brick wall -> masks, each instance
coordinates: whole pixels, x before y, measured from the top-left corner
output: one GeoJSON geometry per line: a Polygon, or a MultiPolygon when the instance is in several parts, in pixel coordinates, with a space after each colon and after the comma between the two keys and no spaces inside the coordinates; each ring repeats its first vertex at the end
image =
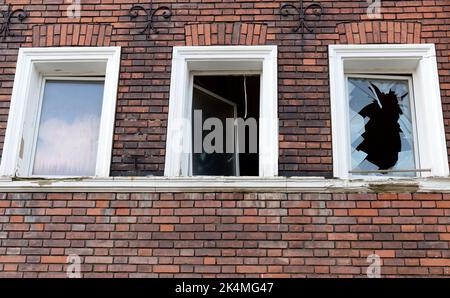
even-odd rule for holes
{"type": "MultiPolygon", "coordinates": [[[[383,19],[373,21],[366,17],[367,4],[366,0],[319,1],[325,8],[322,22],[317,24],[317,34],[305,34],[302,48],[299,34],[291,32],[297,24],[292,18],[281,17],[279,9],[284,1],[178,1],[174,0],[156,1],[154,7],[165,5],[171,6],[173,15],[170,22],[161,18],[155,23],[160,33],[151,35],[148,40],[140,31],[145,27],[144,16],[139,17],[137,22],[131,20],[127,13],[131,5],[139,1],[121,1],[105,0],[83,5],[81,19],[71,19],[66,16],[67,3],[62,0],[55,0],[48,4],[44,1],[8,0],[16,8],[25,8],[31,16],[22,24],[13,24],[12,29],[16,36],[0,43],[0,148],[4,137],[18,48],[22,46],[117,45],[123,48],[112,166],[112,174],[129,176],[162,175],[164,170],[164,162],[172,47],[181,45],[274,44],[279,46],[280,175],[293,176],[332,176],[331,128],[329,94],[327,45],[342,43],[436,43],[447,136],[450,141],[450,71],[449,52],[450,6],[447,0],[401,1],[383,1],[383,19]]],[[[148,1],[139,2],[148,9],[148,1]]],[[[298,4],[295,0],[288,3],[298,4]]]]}
{"type": "Polygon", "coordinates": [[[310,194],[252,193],[124,194],[24,194],[0,194],[0,277],[65,277],[67,266],[67,255],[78,254],[82,261],[83,277],[231,277],[365,276],[368,265],[367,256],[376,253],[382,258],[382,276],[450,276],[450,196],[438,194],[310,194]]]}
{"type": "MultiPolygon", "coordinates": [[[[358,276],[366,274],[366,257],[373,253],[380,254],[383,262],[382,274],[389,276],[448,276],[450,265],[449,247],[450,235],[450,196],[440,194],[213,194],[52,194],[40,193],[4,194],[0,195],[0,276],[65,276],[67,254],[76,253],[82,257],[84,276],[279,276],[358,276]]],[[[156,23],[160,32],[147,37],[139,32],[145,27],[142,16],[136,24],[127,14],[132,4],[139,2],[148,8],[149,1],[106,0],[84,1],[81,19],[76,20],[66,17],[67,2],[60,0],[48,1],[8,0],[16,8],[25,8],[31,16],[22,24],[13,24],[12,31],[17,36],[0,41],[0,149],[3,143],[19,46],[123,46],[111,175],[163,175],[172,47],[185,45],[268,44],[279,45],[280,176],[332,176],[332,158],[327,45],[332,44],[361,43],[436,43],[446,132],[450,149],[450,68],[449,55],[450,3],[446,0],[383,1],[383,19],[370,21],[366,16],[367,2],[363,0],[319,1],[325,8],[324,20],[317,25],[317,34],[305,34],[303,48],[299,35],[290,31],[298,24],[291,18],[283,18],[278,11],[283,1],[176,0],[154,1],[156,5],[170,5],[174,14],[170,22],[162,20],[156,23]]]]}

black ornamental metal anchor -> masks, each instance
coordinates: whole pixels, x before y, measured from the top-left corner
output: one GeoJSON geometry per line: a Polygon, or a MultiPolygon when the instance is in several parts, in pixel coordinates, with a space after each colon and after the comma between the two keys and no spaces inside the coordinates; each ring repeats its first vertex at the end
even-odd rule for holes
{"type": "Polygon", "coordinates": [[[152,2],[150,2],[150,8],[148,9],[141,5],[133,5],[129,12],[130,19],[136,19],[139,15],[139,11],[144,12],[147,18],[146,26],[140,33],[142,34],[147,32],[147,39],[153,33],[157,34],[158,32],[154,25],[155,19],[158,12],[162,12],[161,16],[166,19],[170,19],[172,16],[172,9],[167,6],[161,6],[154,9],[153,8],[152,2]]]}
{"type": "Polygon", "coordinates": [[[304,7],[304,1],[300,0],[300,5],[301,6],[297,7],[291,4],[283,4],[280,9],[281,15],[284,17],[293,16],[297,16],[298,20],[298,26],[293,29],[293,32],[300,32],[302,45],[304,44],[303,34],[306,32],[310,33],[314,33],[316,27],[316,23],[319,22],[323,14],[324,10],[323,5],[316,3],[312,3],[304,7]],[[307,17],[310,13],[316,17],[314,21],[313,26],[310,26],[307,17]]]}
{"type": "Polygon", "coordinates": [[[10,37],[14,36],[10,29],[12,22],[13,19],[17,19],[20,23],[21,22],[28,17],[28,14],[22,9],[17,9],[13,10],[10,4],[7,4],[5,9],[2,11],[0,13],[2,17],[2,22],[0,25],[0,39],[5,39],[6,37],[10,37]]]}

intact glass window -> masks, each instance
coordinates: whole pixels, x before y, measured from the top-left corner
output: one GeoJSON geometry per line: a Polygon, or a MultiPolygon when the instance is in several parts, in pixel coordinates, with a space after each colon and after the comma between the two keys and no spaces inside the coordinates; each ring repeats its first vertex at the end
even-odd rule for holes
{"type": "Polygon", "coordinates": [[[417,153],[414,100],[412,92],[412,77],[406,76],[351,75],[347,77],[349,111],[351,151],[351,173],[357,175],[417,176],[418,157],[417,153]]]}
{"type": "Polygon", "coordinates": [[[109,177],[111,162],[113,137],[120,64],[120,47],[63,47],[59,48],[20,48],[15,77],[0,167],[0,175],[5,177],[44,178],[87,177],[109,177]]]}
{"type": "Polygon", "coordinates": [[[104,88],[104,79],[75,79],[59,80],[45,79],[37,128],[34,155],[34,161],[31,175],[58,176],[95,176],[98,145],[104,88]]]}

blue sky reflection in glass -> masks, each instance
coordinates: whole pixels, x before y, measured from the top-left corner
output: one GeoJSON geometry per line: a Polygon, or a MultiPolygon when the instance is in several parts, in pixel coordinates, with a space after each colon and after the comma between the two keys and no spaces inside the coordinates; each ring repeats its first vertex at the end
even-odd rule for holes
{"type": "Polygon", "coordinates": [[[95,172],[103,97],[104,81],[77,81],[47,80],[44,89],[37,142],[35,152],[33,171],[33,175],[58,176],[94,176],[95,172]]]}

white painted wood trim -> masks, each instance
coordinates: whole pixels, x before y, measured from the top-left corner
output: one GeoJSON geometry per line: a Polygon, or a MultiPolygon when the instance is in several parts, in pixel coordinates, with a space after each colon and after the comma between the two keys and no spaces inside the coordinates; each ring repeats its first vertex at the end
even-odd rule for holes
{"type": "MultiPolygon", "coordinates": [[[[412,44],[408,45],[329,45],[331,113],[332,120],[333,156],[334,176],[343,179],[350,179],[350,147],[348,132],[348,108],[345,76],[346,72],[345,63],[361,63],[360,73],[378,73],[382,72],[388,74],[408,73],[412,75],[414,83],[415,106],[417,111],[417,122],[419,154],[422,168],[432,168],[432,173],[423,173],[424,177],[449,177],[448,155],[445,134],[441,99],[435,48],[434,44],[412,44]],[[363,69],[366,61],[376,61],[380,69],[363,69]]],[[[371,181],[373,177],[367,177],[371,181]]]]}
{"type": "Polygon", "coordinates": [[[166,145],[165,176],[172,177],[189,176],[189,158],[191,147],[189,122],[191,87],[190,73],[202,71],[209,72],[225,71],[228,75],[232,73],[241,74],[247,72],[252,73],[259,70],[262,78],[261,82],[260,139],[260,177],[274,177],[278,175],[278,111],[277,68],[277,46],[203,46],[199,47],[174,47],[173,53],[169,109],[168,128],[166,145]]]}
{"type": "Polygon", "coordinates": [[[103,103],[98,148],[96,170],[96,177],[109,177],[111,164],[114,130],[115,124],[118,88],[120,72],[121,52],[121,48],[117,47],[112,49],[111,53],[108,58],[106,73],[105,78],[103,103]]]}
{"type": "Polygon", "coordinates": [[[0,169],[0,176],[7,177],[17,176],[19,164],[31,162],[20,158],[24,140],[24,125],[27,120],[27,109],[31,94],[39,92],[36,88],[36,84],[45,74],[40,73],[36,70],[35,63],[74,62],[106,62],[105,85],[104,97],[100,130],[100,135],[96,169],[96,177],[108,177],[110,171],[113,133],[115,122],[115,114],[121,51],[121,47],[59,47],[57,48],[21,48],[19,52],[8,120],[0,169]]]}

